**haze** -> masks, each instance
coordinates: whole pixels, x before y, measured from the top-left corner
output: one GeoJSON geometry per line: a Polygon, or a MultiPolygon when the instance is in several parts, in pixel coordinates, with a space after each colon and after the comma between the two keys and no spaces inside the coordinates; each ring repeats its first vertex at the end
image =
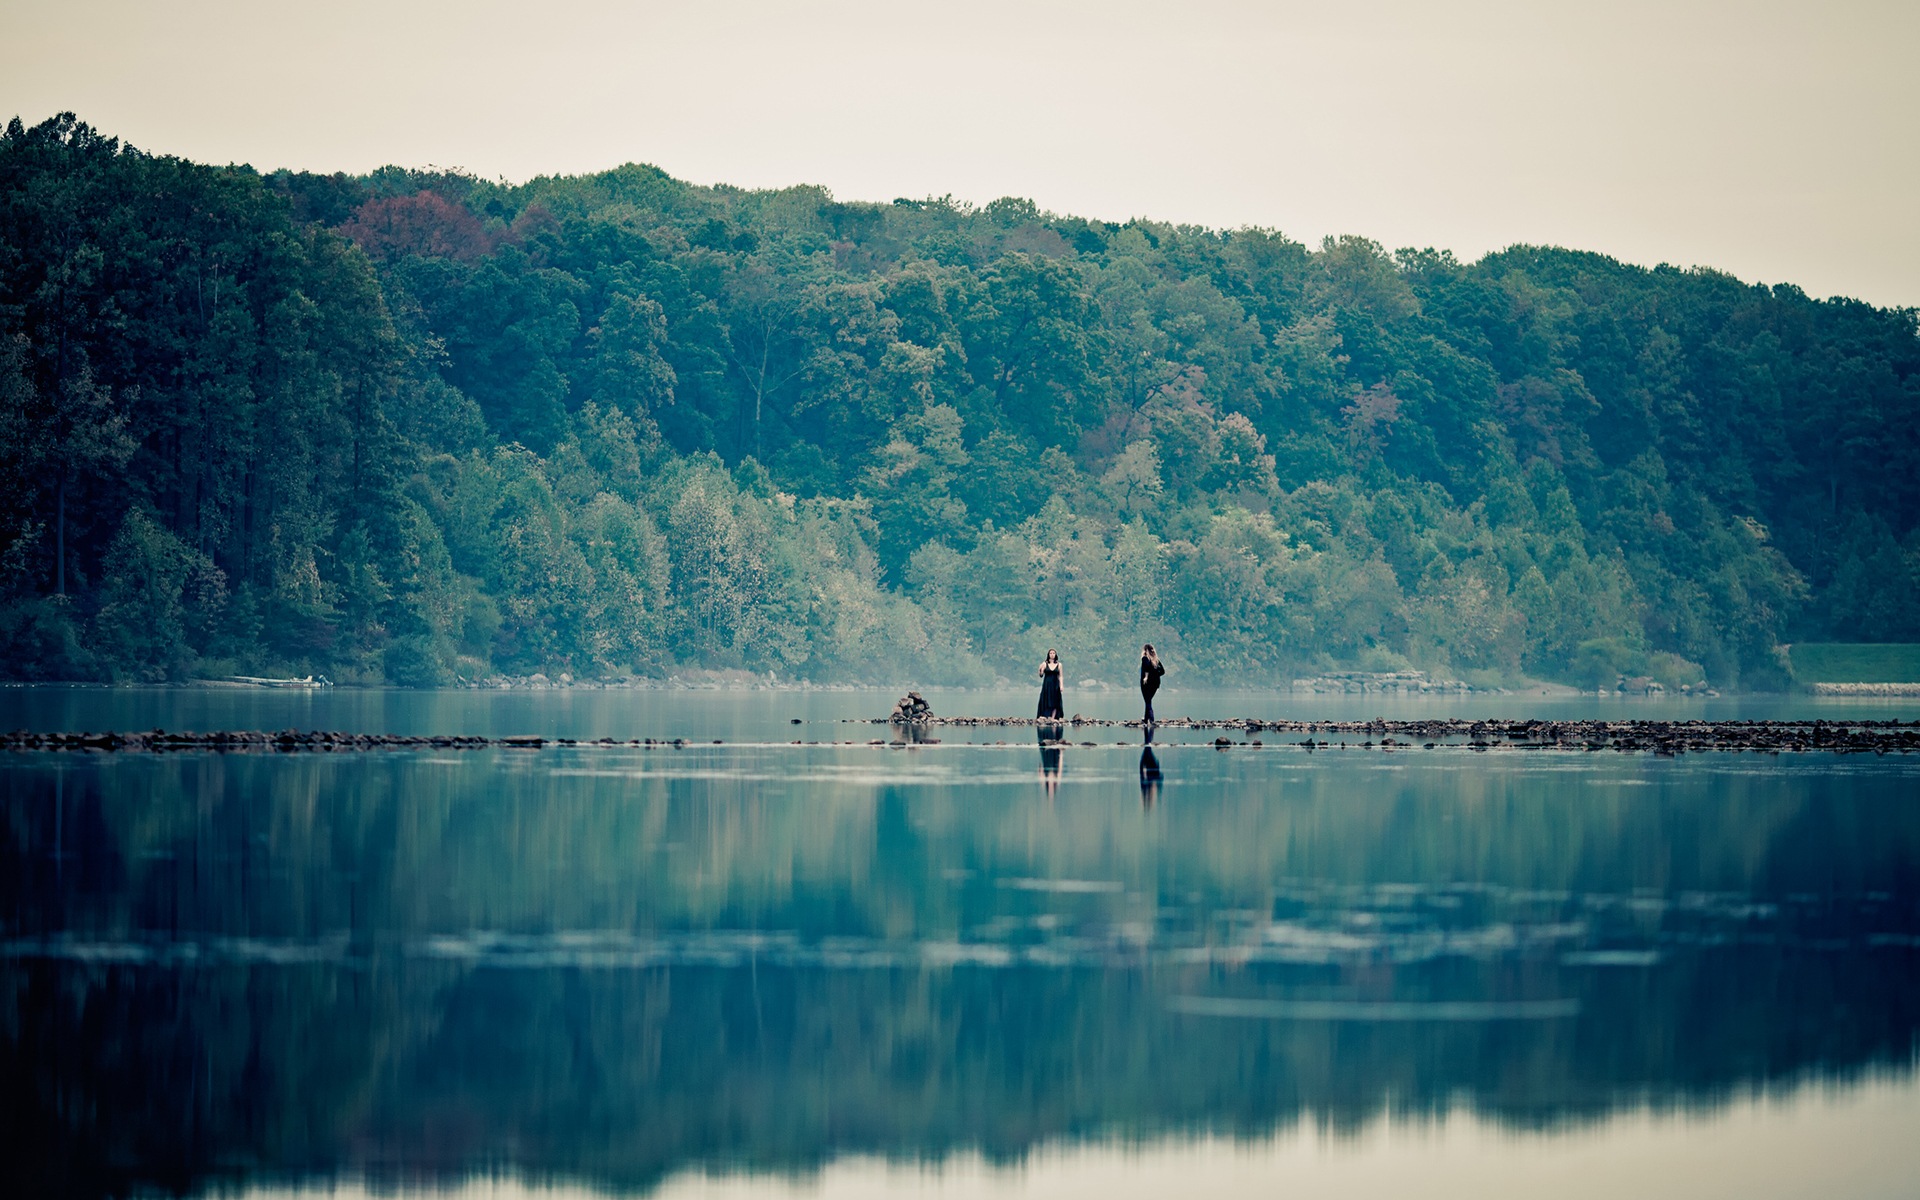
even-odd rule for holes
{"type": "Polygon", "coordinates": [[[1711,266],[1750,279],[1894,305],[1920,304],[1920,233],[1912,218],[1920,148],[1910,125],[1920,97],[1920,6],[1909,4],[1104,3],[510,3],[286,5],[9,0],[0,10],[0,113],[37,121],[64,109],[145,149],[208,161],[325,171],[436,164],[512,180],[647,161],[692,182],[768,187],[818,182],[848,201],[949,194],[978,203],[1017,194],[1063,214],[1277,228],[1300,240],[1355,232],[1394,246],[1441,246],[1467,259],[1519,241],[1577,246],[1637,262],[1711,266]]]}

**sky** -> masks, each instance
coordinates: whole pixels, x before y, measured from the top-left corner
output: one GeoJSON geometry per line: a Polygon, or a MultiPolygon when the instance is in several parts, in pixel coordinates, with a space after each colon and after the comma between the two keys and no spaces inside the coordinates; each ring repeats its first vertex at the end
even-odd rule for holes
{"type": "Polygon", "coordinates": [[[35,122],[65,110],[145,150],[272,169],[363,172],[384,164],[451,167],[513,181],[646,161],[693,183],[767,187],[820,183],[844,201],[948,195],[978,204],[1013,194],[1065,215],[1276,229],[1302,241],[1359,233],[1389,247],[1443,247],[1468,260],[1515,243],[1569,245],[1648,265],[1668,262],[1892,306],[1920,306],[1920,1],[1521,3],[1435,0],[936,3],[554,0],[545,4],[250,0],[0,0],[0,114],[35,122]]]}

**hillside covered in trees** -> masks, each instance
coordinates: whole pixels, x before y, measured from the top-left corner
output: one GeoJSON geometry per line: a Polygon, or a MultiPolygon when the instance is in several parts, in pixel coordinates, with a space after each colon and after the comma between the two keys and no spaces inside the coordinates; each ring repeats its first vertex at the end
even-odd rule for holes
{"type": "Polygon", "coordinates": [[[690,667],[774,672],[782,679],[966,682],[1025,677],[1045,646],[1059,646],[1073,675],[1124,679],[1142,639],[1163,645],[1181,684],[1263,682],[1336,665],[1609,683],[1620,672],[1752,688],[1782,681],[1782,641],[1920,641],[1920,346],[1915,313],[1560,249],[1519,246],[1472,263],[1343,237],[1312,249],[1270,230],[1088,222],[1006,198],[979,208],[945,199],[841,203],[822,189],[697,188],[645,166],[517,185],[389,168],[361,178],[212,167],[130,149],[66,116],[0,135],[0,671],[15,679],[167,679],[247,670],[426,685],[505,672],[650,677],[690,667]]]}

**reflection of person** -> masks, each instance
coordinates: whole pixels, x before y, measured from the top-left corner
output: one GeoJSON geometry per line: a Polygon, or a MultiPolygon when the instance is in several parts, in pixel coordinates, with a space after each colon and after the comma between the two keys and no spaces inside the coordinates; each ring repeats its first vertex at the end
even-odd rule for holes
{"type": "Polygon", "coordinates": [[[1049,796],[1056,792],[1063,772],[1062,745],[1061,738],[1064,730],[1058,725],[1041,725],[1038,729],[1038,740],[1040,745],[1042,782],[1049,796]]]}
{"type": "Polygon", "coordinates": [[[1140,686],[1145,704],[1144,720],[1151,723],[1155,720],[1153,701],[1165,672],[1164,666],[1159,659],[1152,644],[1144,644],[1140,665],[1140,686]]]}
{"type": "Polygon", "coordinates": [[[1150,723],[1144,730],[1144,742],[1139,765],[1139,778],[1143,807],[1150,809],[1158,797],[1163,780],[1161,767],[1151,747],[1153,727],[1150,723]]]}
{"type": "Polygon", "coordinates": [[[1049,649],[1040,668],[1041,686],[1037,717],[1043,719],[1063,719],[1062,665],[1055,650],[1049,649]]]}

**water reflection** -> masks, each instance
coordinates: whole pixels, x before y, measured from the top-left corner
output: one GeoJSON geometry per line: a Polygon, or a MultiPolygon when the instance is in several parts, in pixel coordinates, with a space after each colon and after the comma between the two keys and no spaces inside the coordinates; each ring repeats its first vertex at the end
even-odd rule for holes
{"type": "MultiPolygon", "coordinates": [[[[704,1168],[807,1170],[852,1154],[914,1160],[977,1153],[997,1163],[1076,1137],[1267,1136],[1305,1120],[1363,1132],[1385,1111],[1438,1118],[1461,1107],[1502,1128],[1562,1131],[1639,1108],[1718,1111],[1736,1097],[1803,1082],[1912,1081],[1920,1001],[1920,816],[1907,763],[1593,760],[1554,763],[1232,753],[1144,742],[1136,774],[1175,777],[1185,820],[1164,823],[1131,810],[1132,748],[1076,748],[1076,786],[1037,804],[1028,749],[948,745],[908,755],[872,747],[319,756],[15,756],[0,763],[0,1080],[7,1081],[0,1141],[17,1194],[119,1194],[355,1174],[396,1186],[500,1171],[633,1190],[704,1168]]],[[[1061,748],[1041,741],[1043,772],[1058,778],[1061,748]]]]}
{"type": "Polygon", "coordinates": [[[1062,777],[1065,725],[1056,723],[1048,723],[1037,726],[1037,738],[1040,749],[1040,772],[1044,788],[1049,798],[1056,794],[1062,777]]]}
{"type": "Polygon", "coordinates": [[[1159,796],[1163,781],[1163,774],[1158,758],[1151,747],[1156,730],[1154,723],[1148,722],[1143,727],[1143,744],[1138,767],[1139,783],[1143,808],[1150,810],[1159,796]]]}
{"type": "Polygon", "coordinates": [[[940,744],[944,739],[937,735],[937,727],[917,722],[908,722],[891,726],[897,744],[916,746],[940,744]]]}

